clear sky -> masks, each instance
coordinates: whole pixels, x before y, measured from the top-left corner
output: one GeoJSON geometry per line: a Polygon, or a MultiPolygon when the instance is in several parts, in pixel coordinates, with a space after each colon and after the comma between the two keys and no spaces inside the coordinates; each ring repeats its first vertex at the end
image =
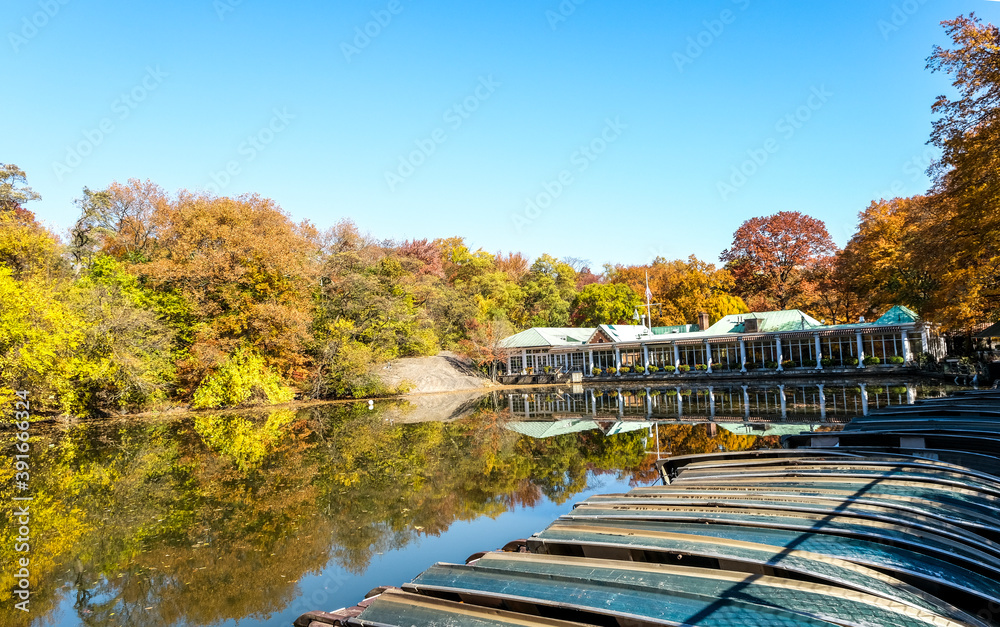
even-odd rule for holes
{"type": "Polygon", "coordinates": [[[3,114],[0,124],[0,162],[19,164],[43,199],[29,208],[60,233],[78,217],[73,201],[85,186],[95,190],[129,178],[151,179],[170,191],[205,188],[228,196],[254,191],[276,200],[293,217],[325,228],[346,217],[378,238],[404,239],[464,236],[474,248],[583,258],[593,262],[647,263],[658,254],[673,259],[693,254],[715,263],[742,220],[793,209],[824,219],[838,245],[847,243],[859,212],[874,198],[925,192],[932,101],[950,90],[948,77],[924,69],[933,45],[949,45],[940,21],[973,11],[992,23],[1000,22],[1000,3],[987,0],[713,0],[701,1],[519,0],[487,2],[444,0],[317,1],[209,0],[144,1],[7,0],[2,16],[3,114]]]}

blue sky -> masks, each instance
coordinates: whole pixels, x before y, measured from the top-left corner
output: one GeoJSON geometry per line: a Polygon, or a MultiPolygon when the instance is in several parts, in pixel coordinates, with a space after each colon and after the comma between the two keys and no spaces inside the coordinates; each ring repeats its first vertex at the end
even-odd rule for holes
{"type": "Polygon", "coordinates": [[[8,0],[3,18],[4,115],[0,124],[0,161],[20,165],[43,200],[30,206],[43,221],[61,233],[75,221],[80,192],[130,178],[151,179],[168,190],[206,189],[230,196],[252,191],[273,198],[291,215],[325,228],[347,217],[378,238],[406,239],[463,236],[476,248],[583,258],[593,263],[648,263],[654,256],[718,258],[742,220],[793,209],[823,219],[841,246],[854,230],[857,214],[874,198],[925,192],[932,101],[950,89],[948,77],[924,69],[933,45],[949,44],[939,21],[972,11],[994,24],[1000,21],[1000,3],[984,0],[649,1],[549,0],[481,3],[444,0],[373,0],[283,3],[258,0],[177,0],[171,3],[63,0],[8,0]]]}

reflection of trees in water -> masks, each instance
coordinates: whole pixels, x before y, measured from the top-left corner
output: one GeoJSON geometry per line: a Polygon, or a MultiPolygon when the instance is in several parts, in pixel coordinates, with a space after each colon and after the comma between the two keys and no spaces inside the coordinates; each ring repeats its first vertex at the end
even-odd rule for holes
{"type": "MultiPolygon", "coordinates": [[[[648,470],[645,431],[606,437],[596,432],[533,440],[505,428],[510,417],[489,404],[469,418],[451,423],[391,424],[378,409],[351,405],[276,412],[255,417],[247,414],[200,414],[167,422],[87,424],[33,441],[32,565],[32,618],[47,615],[68,595],[83,625],[142,625],[205,624],[246,617],[262,618],[283,608],[298,594],[296,583],[305,574],[319,572],[331,559],[354,574],[364,572],[375,554],[404,547],[421,534],[443,534],[454,521],[496,516],[520,506],[536,506],[544,497],[561,504],[587,487],[588,471],[626,477],[648,470]]],[[[13,523],[0,519],[0,556],[5,564],[13,563],[13,523]]],[[[0,499],[14,496],[6,468],[0,472],[0,499]]],[[[0,603],[10,606],[11,581],[5,568],[0,603]]],[[[18,618],[5,613],[0,625],[15,625],[18,618]]]]}

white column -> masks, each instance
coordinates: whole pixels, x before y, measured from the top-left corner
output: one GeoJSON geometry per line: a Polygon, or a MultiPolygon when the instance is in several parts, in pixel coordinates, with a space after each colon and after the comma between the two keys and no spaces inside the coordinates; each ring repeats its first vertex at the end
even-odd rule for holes
{"type": "Polygon", "coordinates": [[[648,369],[649,365],[649,357],[648,346],[645,344],[642,345],[643,353],[643,364],[644,368],[648,369]]]}
{"type": "Polygon", "coordinates": [[[509,394],[508,397],[509,412],[513,417],[514,411],[513,398],[514,394],[509,394]]]}
{"type": "Polygon", "coordinates": [[[869,408],[867,396],[866,384],[863,383],[859,385],[861,389],[862,409],[863,416],[867,416],[869,412],[869,408]]]}
{"type": "Polygon", "coordinates": [[[778,364],[777,371],[783,371],[783,367],[782,363],[783,361],[783,355],[781,341],[780,337],[775,337],[776,343],[777,362],[778,364]]]}
{"type": "Polygon", "coordinates": [[[678,418],[683,418],[683,397],[681,394],[681,388],[676,388],[677,393],[678,405],[678,418]]]}
{"type": "MultiPolygon", "coordinates": [[[[862,336],[859,330],[856,334],[857,353],[858,363],[857,368],[860,369],[864,368],[864,350],[862,336]]],[[[867,412],[864,413],[867,415],[867,412]]]]}
{"type": "Polygon", "coordinates": [[[706,359],[707,370],[708,374],[713,372],[712,367],[712,360],[710,347],[706,339],[704,343],[706,359]]]}
{"type": "Polygon", "coordinates": [[[904,364],[909,365],[912,361],[912,356],[909,345],[908,340],[908,333],[906,329],[901,330],[901,337],[903,352],[902,356],[904,359],[904,364]]]}
{"type": "Polygon", "coordinates": [[[616,364],[616,369],[620,370],[621,366],[620,350],[618,346],[616,345],[614,349],[615,358],[616,364]]]}
{"type": "Polygon", "coordinates": [[[709,391],[710,409],[710,416],[714,421],[715,415],[715,406],[714,391],[712,386],[709,386],[708,391],[709,391]]]}
{"type": "Polygon", "coordinates": [[[588,374],[593,374],[592,372],[594,367],[593,356],[593,349],[588,349],[589,369],[588,374]]]}
{"type": "Polygon", "coordinates": [[[748,386],[744,385],[742,387],[743,394],[744,414],[746,420],[749,420],[750,414],[749,399],[748,390],[748,386]]]}
{"type": "Polygon", "coordinates": [[[814,334],[815,344],[815,348],[816,370],[822,370],[822,366],[821,362],[823,357],[821,350],[821,341],[818,333],[814,334]]]}
{"type": "Polygon", "coordinates": [[[783,421],[787,419],[787,402],[785,390],[785,385],[779,385],[780,406],[781,410],[781,417],[783,421]]]}
{"type": "Polygon", "coordinates": [[[676,343],[673,344],[674,359],[675,373],[680,375],[680,358],[679,349],[676,343]]]}
{"type": "Polygon", "coordinates": [[[826,407],[824,391],[824,385],[819,383],[818,387],[819,393],[819,403],[820,407],[821,421],[825,421],[826,417],[826,407]]]}
{"type": "Polygon", "coordinates": [[[746,353],[745,340],[741,337],[739,340],[740,351],[741,367],[741,372],[743,373],[747,372],[746,367],[746,353]]]}
{"type": "Polygon", "coordinates": [[[650,392],[650,388],[646,386],[645,390],[646,394],[645,399],[646,397],[646,406],[647,416],[652,416],[652,396],[650,392]]]}
{"type": "Polygon", "coordinates": [[[507,375],[508,374],[512,374],[511,370],[512,366],[511,365],[512,357],[509,351],[506,354],[507,375]]]}
{"type": "Polygon", "coordinates": [[[527,353],[526,349],[522,349],[522,371],[526,371],[527,365],[527,353]]]}

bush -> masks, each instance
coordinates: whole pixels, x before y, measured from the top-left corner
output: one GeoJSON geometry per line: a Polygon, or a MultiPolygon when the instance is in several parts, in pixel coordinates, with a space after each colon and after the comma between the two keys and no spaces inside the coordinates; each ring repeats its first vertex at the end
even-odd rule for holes
{"type": "Polygon", "coordinates": [[[645,367],[641,366],[636,366],[634,369],[637,374],[645,374],[646,370],[645,367]]]}
{"type": "Polygon", "coordinates": [[[683,365],[679,366],[679,371],[682,373],[688,373],[691,369],[692,368],[688,365],[683,365]]]}
{"type": "MultiPolygon", "coordinates": [[[[864,366],[880,365],[882,363],[880,358],[874,356],[864,357],[864,366]]],[[[857,361],[855,358],[855,362],[857,361]]]]}
{"type": "Polygon", "coordinates": [[[829,367],[833,366],[834,362],[831,358],[822,358],[820,362],[823,367],[829,367]]]}
{"type": "Polygon", "coordinates": [[[890,393],[895,394],[906,394],[908,390],[906,386],[894,386],[889,389],[890,393]]]}
{"type": "Polygon", "coordinates": [[[617,373],[617,369],[614,367],[608,367],[606,371],[608,375],[614,375],[617,373]]]}
{"type": "Polygon", "coordinates": [[[764,368],[769,369],[775,369],[778,367],[778,363],[779,362],[768,360],[764,362],[764,368]]]}
{"type": "Polygon", "coordinates": [[[796,363],[792,360],[786,360],[782,361],[782,368],[784,369],[788,369],[796,367],[796,363]]]}
{"type": "Polygon", "coordinates": [[[196,409],[240,406],[247,404],[274,404],[288,402],[294,399],[293,391],[283,385],[280,377],[266,366],[261,356],[250,350],[242,348],[234,352],[215,372],[204,379],[194,393],[192,407],[196,409]]]}
{"type": "Polygon", "coordinates": [[[550,366],[545,366],[544,365],[543,370],[545,374],[550,374],[552,371],[552,367],[550,366]]]}
{"type": "Polygon", "coordinates": [[[849,357],[844,360],[844,364],[848,366],[856,366],[860,363],[857,357],[849,357]]]}
{"type": "Polygon", "coordinates": [[[650,365],[647,369],[648,373],[651,374],[655,374],[659,372],[660,368],[654,365],[650,365]]]}
{"type": "Polygon", "coordinates": [[[622,366],[618,371],[620,375],[621,373],[622,375],[627,374],[631,371],[630,367],[626,366],[622,366]]]}
{"type": "Polygon", "coordinates": [[[668,365],[663,367],[664,372],[670,374],[671,374],[675,373],[676,369],[677,368],[673,365],[668,365]]]}
{"type": "Polygon", "coordinates": [[[904,357],[896,355],[888,358],[887,361],[889,364],[900,365],[905,363],[904,357]]]}
{"type": "Polygon", "coordinates": [[[695,366],[695,370],[698,371],[706,371],[708,370],[708,366],[704,364],[696,364],[695,366]]]}
{"type": "Polygon", "coordinates": [[[604,371],[600,368],[594,367],[591,372],[593,376],[600,376],[603,372],[604,371]]]}
{"type": "Polygon", "coordinates": [[[810,368],[815,368],[817,364],[816,360],[812,359],[806,359],[801,362],[801,366],[803,367],[810,368]]]}

